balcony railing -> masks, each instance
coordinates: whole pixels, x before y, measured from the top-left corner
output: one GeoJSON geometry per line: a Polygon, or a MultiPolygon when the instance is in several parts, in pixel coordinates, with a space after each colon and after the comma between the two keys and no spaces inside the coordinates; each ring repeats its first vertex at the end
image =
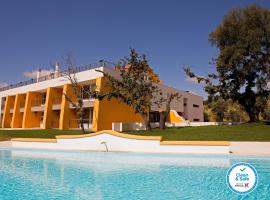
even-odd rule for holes
{"type": "Polygon", "coordinates": [[[58,97],[54,97],[52,101],[53,104],[61,104],[62,100],[62,97],[60,96],[56,96],[58,97]]]}
{"type": "Polygon", "coordinates": [[[36,79],[32,79],[27,81],[21,82],[4,87],[0,88],[0,92],[15,88],[23,86],[28,85],[35,83],[53,79],[67,75],[68,72],[76,73],[93,69],[100,67],[109,67],[111,68],[115,66],[113,63],[106,61],[102,60],[93,64],[85,65],[78,67],[70,69],[67,69],[58,73],[52,73],[48,75],[40,77],[41,78],[36,79]]]}
{"type": "Polygon", "coordinates": [[[37,107],[45,104],[44,103],[42,100],[33,100],[31,103],[32,106],[37,107]]]}

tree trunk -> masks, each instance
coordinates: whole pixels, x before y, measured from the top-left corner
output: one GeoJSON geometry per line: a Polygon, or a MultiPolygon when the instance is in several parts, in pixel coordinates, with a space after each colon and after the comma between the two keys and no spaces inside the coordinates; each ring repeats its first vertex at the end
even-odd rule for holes
{"type": "Polygon", "coordinates": [[[84,135],[85,133],[83,118],[83,117],[84,110],[81,104],[80,106],[82,107],[80,107],[78,112],[79,118],[79,122],[81,129],[84,135]]]}
{"type": "Polygon", "coordinates": [[[164,112],[160,112],[160,116],[159,129],[165,130],[164,129],[166,128],[165,124],[167,115],[167,113],[163,111],[164,112]]]}
{"type": "Polygon", "coordinates": [[[242,98],[239,100],[239,104],[242,105],[249,117],[249,122],[255,122],[259,121],[259,116],[260,110],[256,104],[256,94],[254,94],[254,92],[250,90],[249,90],[247,91],[246,91],[242,98]]]}
{"type": "Polygon", "coordinates": [[[160,121],[159,128],[161,129],[165,129],[166,127],[166,123],[165,125],[167,117],[170,112],[170,105],[173,99],[177,97],[178,95],[178,93],[174,93],[176,94],[167,94],[166,104],[165,111],[160,112],[160,121]]]}
{"type": "Polygon", "coordinates": [[[80,119],[80,123],[81,129],[83,133],[84,134],[85,134],[84,123],[83,124],[83,119],[80,119]]]}
{"type": "Polygon", "coordinates": [[[144,122],[146,129],[147,130],[152,130],[149,119],[148,115],[144,114],[143,116],[144,122]]]}
{"type": "Polygon", "coordinates": [[[249,122],[255,122],[259,121],[259,114],[250,110],[248,110],[247,113],[249,117],[249,122]]]}
{"type": "Polygon", "coordinates": [[[256,109],[256,105],[250,105],[246,104],[245,106],[244,104],[244,108],[247,113],[249,117],[249,122],[255,122],[259,121],[259,113],[257,107],[256,109]]]}

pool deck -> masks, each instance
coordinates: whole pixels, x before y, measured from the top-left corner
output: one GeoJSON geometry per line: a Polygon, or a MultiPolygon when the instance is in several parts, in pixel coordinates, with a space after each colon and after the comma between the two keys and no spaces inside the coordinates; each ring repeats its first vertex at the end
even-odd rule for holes
{"type": "Polygon", "coordinates": [[[28,138],[14,138],[9,141],[0,141],[0,148],[6,148],[11,147],[20,148],[66,150],[79,150],[102,151],[141,152],[154,153],[169,153],[212,154],[229,154],[242,155],[265,156],[270,156],[270,142],[240,142],[218,141],[162,141],[162,137],[158,136],[141,136],[125,134],[109,130],[105,130],[99,132],[81,135],[66,135],[56,136],[56,139],[28,138]]]}

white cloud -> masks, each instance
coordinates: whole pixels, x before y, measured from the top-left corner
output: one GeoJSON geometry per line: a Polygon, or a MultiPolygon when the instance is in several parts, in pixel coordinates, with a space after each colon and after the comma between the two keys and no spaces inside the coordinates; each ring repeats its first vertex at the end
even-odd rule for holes
{"type": "MultiPolygon", "coordinates": [[[[37,74],[38,70],[34,70],[29,72],[24,72],[24,74],[23,75],[28,78],[33,79],[37,78],[37,74]]],[[[45,76],[50,74],[50,71],[48,70],[42,69],[41,72],[41,76],[45,76]]]]}
{"type": "Polygon", "coordinates": [[[9,84],[4,82],[0,82],[0,88],[8,86],[9,84]]]}

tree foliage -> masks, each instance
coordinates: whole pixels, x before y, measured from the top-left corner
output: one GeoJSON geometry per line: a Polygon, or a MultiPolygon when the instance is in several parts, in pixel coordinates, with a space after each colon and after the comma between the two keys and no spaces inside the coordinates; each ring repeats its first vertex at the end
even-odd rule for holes
{"type": "Polygon", "coordinates": [[[264,110],[262,111],[261,116],[262,118],[268,121],[270,121],[270,97],[269,97],[266,105],[264,110]]]}
{"type": "Polygon", "coordinates": [[[237,103],[233,102],[230,100],[226,101],[219,97],[216,99],[210,102],[205,100],[204,105],[204,111],[205,121],[211,121],[224,122],[222,121],[229,122],[245,122],[249,120],[249,118],[246,112],[244,111],[243,110],[242,106],[237,103]]]}
{"type": "Polygon", "coordinates": [[[223,99],[227,100],[229,99],[240,104],[249,115],[250,121],[257,121],[259,118],[259,113],[263,110],[269,95],[269,88],[267,88],[267,84],[270,80],[270,12],[268,9],[255,5],[251,5],[244,8],[236,8],[229,12],[229,14],[224,17],[223,21],[209,36],[209,40],[211,44],[219,49],[219,54],[214,60],[217,72],[214,74],[210,74],[206,77],[200,77],[194,74],[189,68],[185,68],[185,71],[188,76],[197,78],[198,82],[203,82],[205,85],[205,90],[209,95],[209,99],[212,100],[214,96],[219,96],[223,99]]]}
{"type": "Polygon", "coordinates": [[[149,65],[145,55],[139,55],[135,49],[131,49],[129,57],[126,57],[120,61],[116,67],[116,70],[119,72],[120,76],[119,78],[115,77],[110,74],[103,71],[96,70],[104,74],[106,81],[106,86],[108,89],[107,93],[101,92],[99,95],[99,99],[101,100],[105,98],[109,100],[113,98],[117,99],[121,102],[132,107],[136,113],[140,114],[144,120],[145,125],[147,130],[151,129],[149,118],[149,114],[151,109],[152,104],[156,101],[156,98],[161,92],[157,85],[160,81],[157,75],[153,71],[149,65]]]}

